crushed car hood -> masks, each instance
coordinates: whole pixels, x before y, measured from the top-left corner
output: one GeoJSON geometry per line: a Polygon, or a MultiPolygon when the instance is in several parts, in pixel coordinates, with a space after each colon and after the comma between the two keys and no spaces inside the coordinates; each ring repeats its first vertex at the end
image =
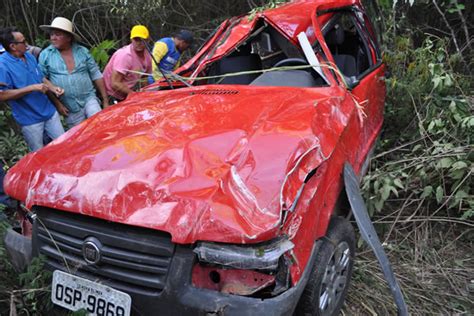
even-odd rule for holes
{"type": "Polygon", "coordinates": [[[353,108],[342,101],[337,88],[308,89],[234,86],[208,86],[170,91],[136,93],[120,104],[104,110],[66,133],[38,152],[30,153],[9,171],[5,180],[5,191],[14,198],[24,201],[27,207],[38,205],[92,216],[112,221],[170,232],[175,243],[192,243],[199,240],[252,243],[274,237],[280,227],[282,208],[288,207],[305,175],[331,154],[353,108]],[[306,171],[299,175],[296,165],[305,164],[306,171]],[[295,180],[287,182],[296,169],[295,180]],[[308,161],[304,156],[309,154],[312,158],[308,161]]]}

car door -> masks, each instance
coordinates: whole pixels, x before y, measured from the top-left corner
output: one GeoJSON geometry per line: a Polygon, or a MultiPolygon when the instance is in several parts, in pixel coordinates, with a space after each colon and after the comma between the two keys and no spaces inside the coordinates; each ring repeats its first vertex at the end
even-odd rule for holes
{"type": "Polygon", "coordinates": [[[382,56],[372,27],[368,18],[361,8],[354,6],[349,6],[325,13],[333,15],[323,29],[324,38],[338,70],[344,79],[349,93],[362,111],[361,120],[361,128],[360,149],[355,160],[360,163],[364,160],[367,153],[373,145],[382,125],[385,94],[385,68],[382,62],[382,56]]]}

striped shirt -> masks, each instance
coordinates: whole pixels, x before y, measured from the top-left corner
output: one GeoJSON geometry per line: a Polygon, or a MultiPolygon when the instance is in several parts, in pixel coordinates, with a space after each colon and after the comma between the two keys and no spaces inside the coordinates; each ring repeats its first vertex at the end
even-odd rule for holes
{"type": "Polygon", "coordinates": [[[70,74],[60,53],[55,47],[51,45],[41,52],[39,59],[39,64],[42,72],[52,83],[64,89],[64,93],[59,100],[73,113],[79,112],[91,98],[97,98],[93,81],[103,78],[100,70],[87,48],[73,42],[72,48],[75,65],[73,70],[70,74]]]}

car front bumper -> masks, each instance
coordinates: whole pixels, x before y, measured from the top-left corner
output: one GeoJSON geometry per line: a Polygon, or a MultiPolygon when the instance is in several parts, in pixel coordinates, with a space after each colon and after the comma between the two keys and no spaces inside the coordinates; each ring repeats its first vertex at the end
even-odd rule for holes
{"type": "MultiPolygon", "coordinates": [[[[215,291],[193,287],[191,283],[191,271],[195,258],[190,248],[181,247],[177,247],[170,269],[166,286],[163,292],[154,300],[148,300],[145,303],[144,297],[141,298],[132,296],[132,309],[142,315],[156,314],[165,315],[290,315],[292,314],[308,280],[311,269],[306,269],[300,281],[297,285],[284,292],[276,297],[264,299],[247,297],[222,293],[215,291]]],[[[307,267],[312,267],[314,252],[307,267]]]]}
{"type": "MultiPolygon", "coordinates": [[[[299,282],[294,286],[276,297],[263,299],[227,294],[205,289],[197,288],[191,284],[192,267],[196,259],[191,247],[177,245],[173,257],[164,289],[158,293],[141,292],[136,289],[124,288],[106,280],[101,280],[100,282],[130,294],[132,298],[132,315],[260,315],[288,315],[292,314],[308,281],[316,255],[314,247],[309,262],[299,282]]],[[[5,238],[7,251],[11,254],[15,254],[13,258],[23,266],[31,260],[31,240],[10,229],[5,238]]],[[[76,275],[90,279],[90,275],[84,274],[80,270],[75,272],[76,275]]]]}

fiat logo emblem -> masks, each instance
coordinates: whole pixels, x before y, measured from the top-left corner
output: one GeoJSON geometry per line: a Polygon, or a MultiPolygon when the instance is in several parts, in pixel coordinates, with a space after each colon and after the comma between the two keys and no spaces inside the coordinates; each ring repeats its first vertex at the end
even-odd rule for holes
{"type": "Polygon", "coordinates": [[[85,261],[89,264],[97,264],[100,262],[101,258],[101,245],[99,241],[97,239],[93,238],[89,238],[87,239],[86,239],[82,246],[82,254],[85,261]]]}

